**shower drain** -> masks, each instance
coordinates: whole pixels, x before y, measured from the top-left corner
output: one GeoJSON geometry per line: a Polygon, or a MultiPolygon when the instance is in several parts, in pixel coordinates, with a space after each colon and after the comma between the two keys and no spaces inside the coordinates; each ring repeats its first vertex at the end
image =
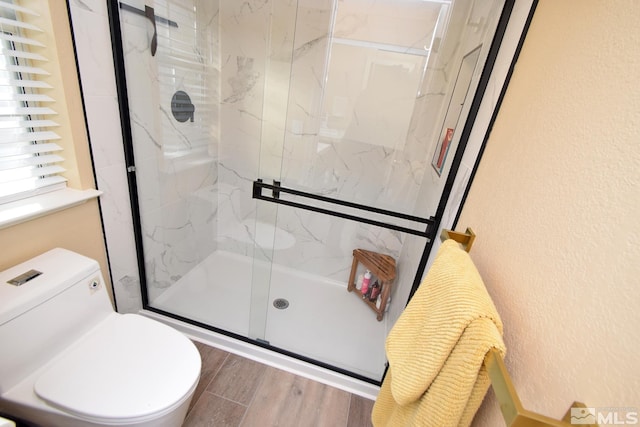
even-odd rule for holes
{"type": "Polygon", "coordinates": [[[281,309],[285,309],[289,306],[289,302],[286,299],[282,298],[278,298],[273,301],[273,306],[278,309],[283,310],[281,309]]]}

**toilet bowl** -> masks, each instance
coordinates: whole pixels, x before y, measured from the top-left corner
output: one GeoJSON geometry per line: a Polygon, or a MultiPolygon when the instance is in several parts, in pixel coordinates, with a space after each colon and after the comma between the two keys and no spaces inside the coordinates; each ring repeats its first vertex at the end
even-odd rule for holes
{"type": "Polygon", "coordinates": [[[97,261],[63,249],[55,249],[0,273],[0,412],[43,426],[181,426],[200,376],[201,362],[198,350],[190,340],[170,327],[137,314],[120,314],[113,311],[97,261]]]}

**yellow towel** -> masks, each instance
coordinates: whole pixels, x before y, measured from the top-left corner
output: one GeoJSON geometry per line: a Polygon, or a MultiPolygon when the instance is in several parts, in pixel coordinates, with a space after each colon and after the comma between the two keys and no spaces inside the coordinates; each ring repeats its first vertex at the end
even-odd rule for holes
{"type": "Polygon", "coordinates": [[[491,348],[497,348],[504,357],[505,348],[502,338],[503,326],[495,307],[485,288],[480,276],[468,254],[454,240],[446,240],[441,246],[434,262],[416,293],[388,335],[386,342],[386,351],[389,362],[389,368],[373,409],[372,418],[374,426],[441,426],[469,426],[490,385],[483,361],[486,354],[491,348]]]}

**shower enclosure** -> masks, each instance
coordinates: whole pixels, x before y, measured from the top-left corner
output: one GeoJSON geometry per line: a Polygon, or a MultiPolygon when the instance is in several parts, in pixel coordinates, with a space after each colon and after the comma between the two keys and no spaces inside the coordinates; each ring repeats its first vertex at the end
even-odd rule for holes
{"type": "MultiPolygon", "coordinates": [[[[374,383],[379,381],[385,369],[384,339],[408,299],[424,249],[439,223],[438,206],[446,195],[446,184],[504,3],[499,0],[292,0],[145,0],[109,1],[121,108],[126,119],[123,127],[145,308],[273,349],[374,383]],[[363,299],[347,290],[354,249],[363,249],[395,258],[397,273],[387,311],[380,322],[363,299]]],[[[365,272],[361,265],[355,277],[365,272]]]]}

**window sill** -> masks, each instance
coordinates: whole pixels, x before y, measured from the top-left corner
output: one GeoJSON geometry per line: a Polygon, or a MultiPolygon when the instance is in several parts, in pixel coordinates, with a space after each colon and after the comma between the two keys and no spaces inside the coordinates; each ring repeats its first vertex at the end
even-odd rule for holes
{"type": "Polygon", "coordinates": [[[66,188],[0,205],[0,229],[8,227],[52,213],[78,205],[101,195],[101,191],[93,189],[83,190],[78,190],[66,188]]]}

